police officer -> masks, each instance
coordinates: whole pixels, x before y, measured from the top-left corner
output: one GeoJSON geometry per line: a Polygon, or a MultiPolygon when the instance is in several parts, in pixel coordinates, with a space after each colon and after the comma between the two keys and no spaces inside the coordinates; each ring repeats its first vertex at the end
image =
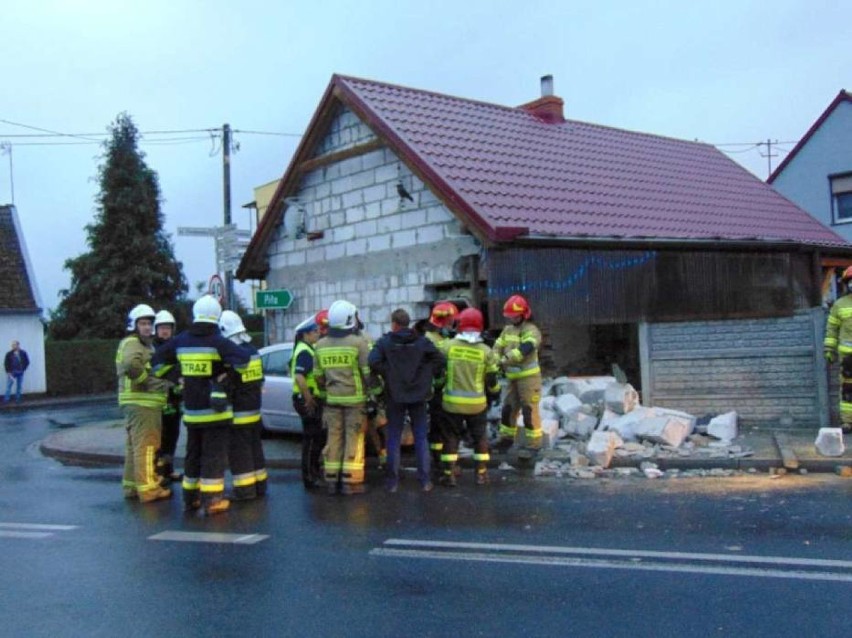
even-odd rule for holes
{"type": "Polygon", "coordinates": [[[367,339],[358,332],[357,308],[346,300],[337,300],[329,307],[329,333],[317,342],[315,349],[316,378],[320,387],[326,391],[326,403],[323,413],[323,419],[327,432],[328,440],[324,450],[324,462],[325,476],[329,493],[359,494],[364,492],[364,433],[366,429],[366,406],[369,373],[368,360],[369,348],[367,339]]]}
{"type": "Polygon", "coordinates": [[[322,393],[319,388],[315,377],[314,354],[314,346],[320,337],[320,326],[314,314],[296,326],[295,332],[295,346],[290,363],[290,373],[294,382],[292,400],[294,408],[301,418],[303,429],[301,457],[301,470],[304,487],[310,489],[318,486],[322,478],[320,462],[322,450],[325,445],[325,433],[322,422],[322,393]]]}
{"type": "Polygon", "coordinates": [[[233,415],[233,410],[221,385],[229,368],[246,368],[251,355],[220,334],[218,322],[222,312],[219,302],[212,296],[204,295],[193,304],[193,323],[189,328],[164,344],[157,350],[152,361],[155,373],[159,377],[165,376],[177,365],[184,380],[184,408],[183,421],[187,428],[187,442],[182,485],[185,509],[191,511],[201,508],[209,515],[227,511],[231,502],[224,497],[229,431],[233,415]]]}
{"type": "Polygon", "coordinates": [[[268,478],[261,438],[262,428],[261,406],[264,377],[259,352],[251,343],[251,338],[238,314],[229,310],[224,310],[219,321],[221,333],[250,357],[248,365],[230,370],[228,376],[228,388],[234,413],[229,442],[229,462],[233,483],[233,499],[238,500],[248,500],[266,495],[268,478]]]}
{"type": "Polygon", "coordinates": [[[151,375],[151,360],[154,352],[152,341],[155,312],[148,304],[139,304],[129,311],[127,330],[132,333],[120,342],[116,355],[116,370],[118,382],[118,400],[125,417],[127,434],[124,470],[122,483],[125,498],[137,498],[142,502],[149,502],[170,497],[172,491],[160,485],[160,478],[155,469],[155,456],[160,447],[162,411],[165,405],[168,383],[151,375]]]}

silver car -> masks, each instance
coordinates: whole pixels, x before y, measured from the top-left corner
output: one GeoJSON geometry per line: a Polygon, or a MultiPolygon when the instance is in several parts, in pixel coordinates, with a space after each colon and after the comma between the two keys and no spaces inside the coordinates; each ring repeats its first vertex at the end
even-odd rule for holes
{"type": "Polygon", "coordinates": [[[292,342],[264,346],[259,351],[265,378],[263,389],[261,411],[265,430],[272,432],[301,433],[302,428],[301,420],[292,405],[293,380],[290,374],[290,360],[295,346],[292,342]]]}

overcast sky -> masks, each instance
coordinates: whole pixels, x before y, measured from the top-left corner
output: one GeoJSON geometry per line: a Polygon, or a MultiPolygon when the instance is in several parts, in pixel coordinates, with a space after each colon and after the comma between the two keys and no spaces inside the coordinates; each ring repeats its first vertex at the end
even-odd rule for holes
{"type": "Polygon", "coordinates": [[[246,229],[250,218],[241,205],[253,200],[253,187],[280,178],[333,72],[511,106],[538,98],[540,75],[552,74],[570,119],[716,144],[763,180],[767,175],[766,147],[748,146],[763,140],[779,141],[775,166],[843,87],[850,90],[852,2],[815,0],[609,1],[361,0],[357,1],[147,0],[141,3],[112,0],[4,0],[0,22],[0,142],[12,143],[11,153],[0,154],[0,203],[12,202],[12,189],[45,307],[55,308],[59,290],[70,285],[63,261],[86,251],[84,225],[93,221],[100,136],[120,112],[127,111],[144,134],[141,146],[149,166],[159,174],[165,220],[194,296],[194,282],[206,281],[216,268],[212,240],[177,236],[177,226],[214,226],[223,219],[221,144],[206,131],[230,123],[240,150],[232,158],[233,219],[246,229]],[[81,137],[12,137],[39,134],[38,128],[81,137]],[[162,136],[155,131],[193,131],[162,136]]]}

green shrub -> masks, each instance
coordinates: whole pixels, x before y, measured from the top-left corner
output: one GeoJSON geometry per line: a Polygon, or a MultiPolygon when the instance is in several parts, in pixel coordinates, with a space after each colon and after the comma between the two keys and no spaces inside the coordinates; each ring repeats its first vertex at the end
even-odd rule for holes
{"type": "Polygon", "coordinates": [[[80,340],[61,341],[49,340],[45,342],[47,394],[55,396],[97,394],[116,391],[117,385],[115,369],[115,357],[119,341],[115,339],[78,339],[80,340]]]}

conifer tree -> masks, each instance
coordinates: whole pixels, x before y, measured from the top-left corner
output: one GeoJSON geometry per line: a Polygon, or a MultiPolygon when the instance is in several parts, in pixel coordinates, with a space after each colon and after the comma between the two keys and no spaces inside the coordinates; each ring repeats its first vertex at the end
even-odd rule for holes
{"type": "Polygon", "coordinates": [[[157,310],[164,308],[174,309],[186,296],[187,286],[180,262],[176,261],[170,237],[163,229],[160,194],[157,174],[144,162],[144,154],[138,148],[139,133],[130,116],[122,112],[109,127],[111,137],[104,143],[105,151],[98,169],[99,190],[94,221],[86,226],[88,252],[67,260],[63,267],[71,273],[71,287],[60,292],[61,302],[51,316],[50,334],[55,339],[121,337],[125,332],[127,312],[136,304],[147,303],[157,310]]]}

